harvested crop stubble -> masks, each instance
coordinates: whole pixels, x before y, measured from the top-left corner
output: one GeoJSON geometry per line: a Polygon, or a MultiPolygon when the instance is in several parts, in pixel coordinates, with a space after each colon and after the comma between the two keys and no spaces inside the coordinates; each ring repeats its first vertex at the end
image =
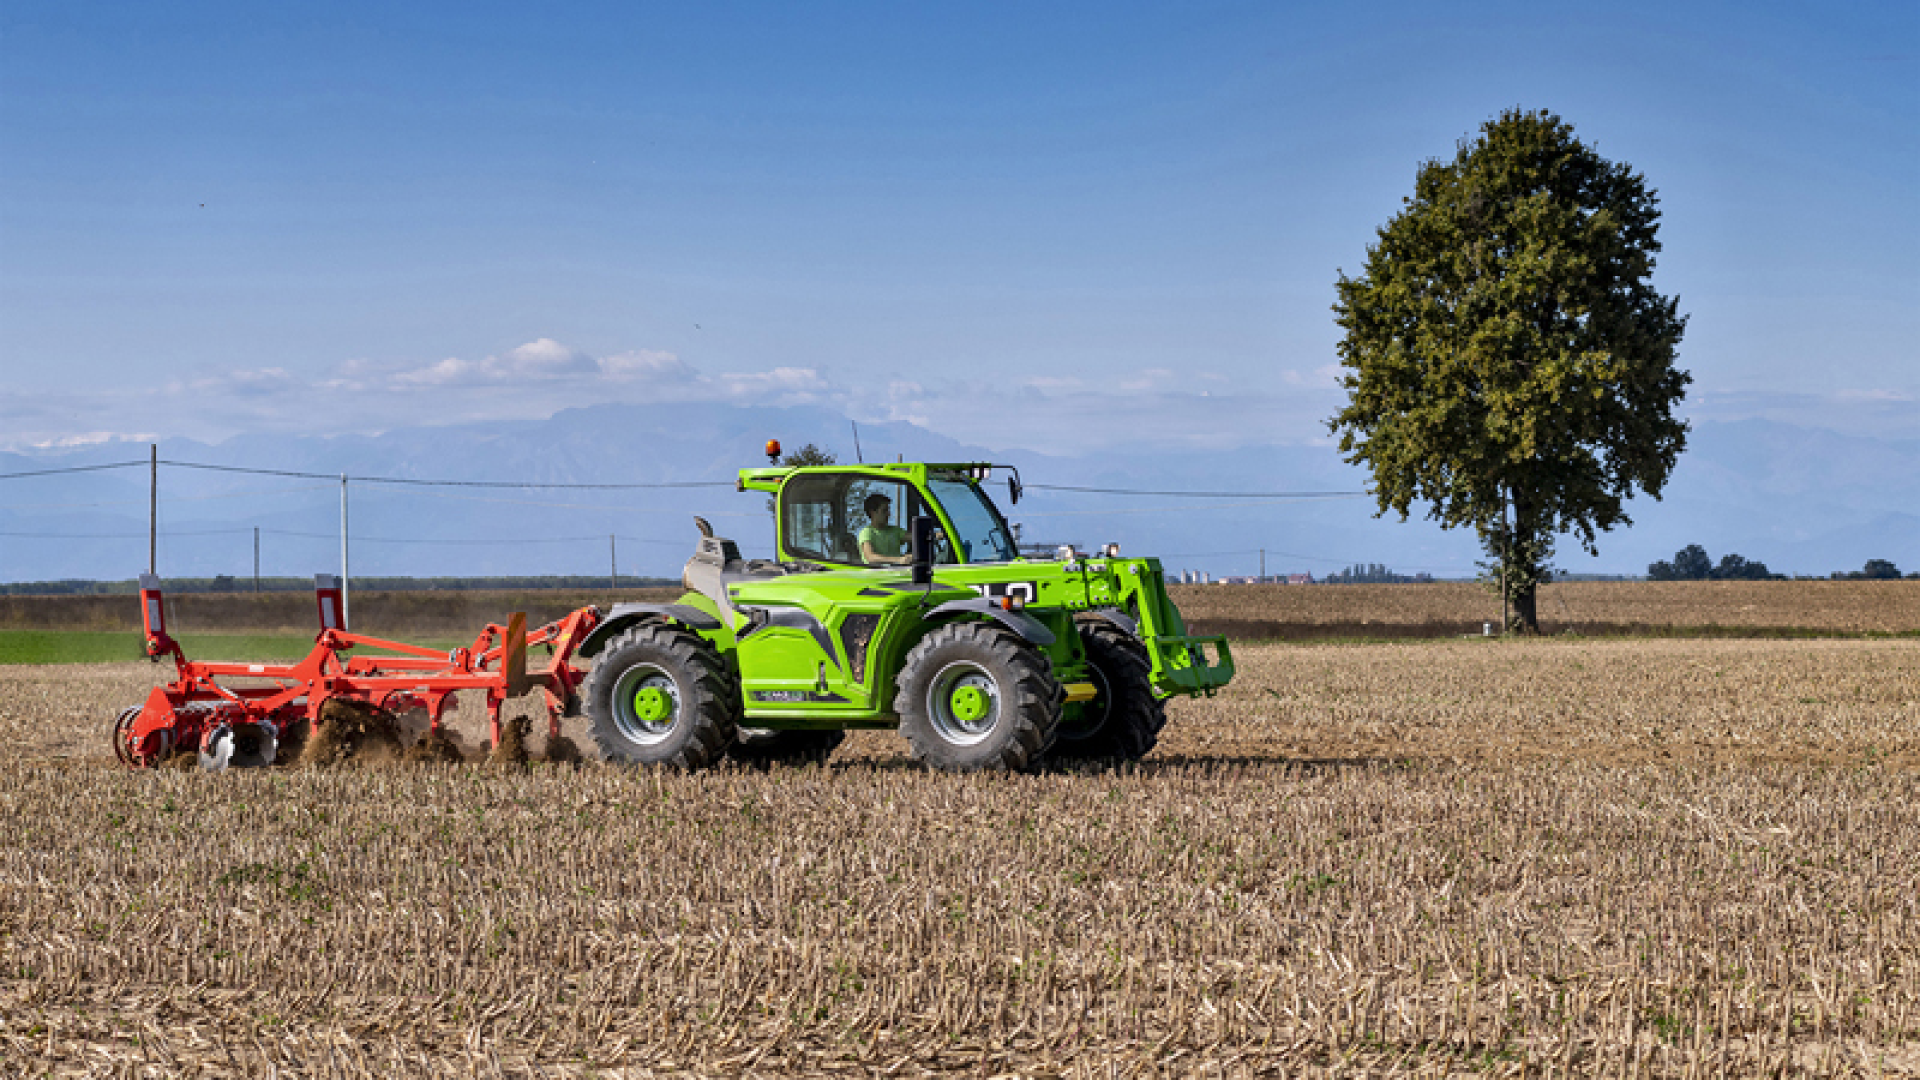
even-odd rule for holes
{"type": "Polygon", "coordinates": [[[3,1061],[37,1073],[124,1065],[214,1075],[492,1072],[577,1075],[612,1068],[779,1075],[812,1071],[1189,1073],[1570,1066],[1576,1073],[1920,1069],[1920,777],[1906,771],[1445,765],[1407,767],[1149,766],[1109,775],[951,776],[875,767],[671,774],[614,770],[410,770],[131,774],[102,768],[0,766],[0,808],[18,830],[1,852],[3,1061]]]}
{"type": "Polygon", "coordinates": [[[93,762],[0,762],[0,1016],[0,1072],[407,1075],[926,1073],[1122,1074],[1533,1071],[1634,1075],[1920,1073],[1920,642],[1666,640],[1243,647],[1241,677],[1216,699],[1178,702],[1160,750],[1138,768],[1030,777],[943,776],[908,768],[891,733],[858,733],[827,767],[681,775],[595,767],[128,773],[107,765],[100,728],[147,669],[12,669],[0,675],[0,734],[21,747],[81,724],[93,762]]]}
{"type": "MultiPolygon", "coordinates": [[[[1860,632],[1912,632],[1920,629],[1920,581],[1707,581],[1699,582],[1561,582],[1541,586],[1537,608],[1543,631],[1615,632],[1667,628],[1702,628],[1860,632]]],[[[1478,631],[1484,622],[1500,622],[1499,597],[1471,582],[1420,585],[1256,586],[1172,586],[1170,592],[1188,622],[1239,637],[1291,638],[1333,630],[1357,636],[1439,636],[1478,631]]]]}
{"type": "Polygon", "coordinates": [[[1238,677],[1214,698],[1174,700],[1158,760],[1238,758],[1308,760],[1436,758],[1493,761],[1582,759],[1607,764],[1690,761],[1722,763],[1885,764],[1920,769],[1920,642],[1905,640],[1475,640],[1381,645],[1253,646],[1236,649],[1238,677]]]}

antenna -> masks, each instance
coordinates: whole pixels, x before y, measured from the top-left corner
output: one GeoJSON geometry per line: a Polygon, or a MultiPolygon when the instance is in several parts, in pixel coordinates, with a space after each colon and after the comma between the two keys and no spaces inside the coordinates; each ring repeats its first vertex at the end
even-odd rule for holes
{"type": "Polygon", "coordinates": [[[850,419],[856,450],[857,463],[864,464],[864,459],[861,449],[859,439],[857,422],[850,419]]]}

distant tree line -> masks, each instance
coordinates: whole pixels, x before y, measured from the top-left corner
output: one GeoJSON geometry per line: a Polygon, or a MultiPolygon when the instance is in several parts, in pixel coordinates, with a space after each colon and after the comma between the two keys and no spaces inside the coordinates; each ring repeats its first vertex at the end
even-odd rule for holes
{"type": "Polygon", "coordinates": [[[1677,552],[1672,561],[1657,561],[1648,566],[1648,576],[1655,581],[1708,580],[1783,580],[1785,575],[1771,573],[1763,562],[1749,560],[1738,554],[1731,553],[1724,555],[1717,566],[1702,546],[1693,543],[1677,552]]]}
{"type": "MultiPolygon", "coordinates": [[[[1881,559],[1869,559],[1860,571],[1837,571],[1830,575],[1832,580],[1884,580],[1897,579],[1903,576],[1892,561],[1881,559]]],[[[1920,579],[1920,572],[1906,574],[1906,577],[1920,579]]]]}
{"type": "Polygon", "coordinates": [[[1383,583],[1429,583],[1433,580],[1429,574],[1424,573],[1405,575],[1394,572],[1384,565],[1376,564],[1355,564],[1347,569],[1329,574],[1321,579],[1324,584],[1383,583]]]}
{"type": "MultiPolygon", "coordinates": [[[[1702,545],[1694,544],[1681,549],[1671,561],[1657,561],[1648,566],[1648,578],[1659,581],[1707,580],[1786,580],[1787,575],[1772,573],[1763,562],[1749,560],[1738,554],[1726,554],[1716,566],[1702,545]]],[[[1828,577],[1832,580],[1897,580],[1903,576],[1892,561],[1881,559],[1870,559],[1860,571],[1835,571],[1828,577]]],[[[1919,572],[1906,577],[1920,578],[1919,572]]]]}
{"type": "MultiPolygon", "coordinates": [[[[381,591],[585,590],[609,587],[613,583],[607,575],[537,575],[531,576],[433,577],[354,577],[350,583],[354,590],[381,591]]],[[[67,579],[52,581],[0,584],[0,595],[130,595],[138,592],[138,580],[106,581],[67,579]]],[[[210,578],[163,578],[165,590],[176,594],[253,592],[254,579],[221,575],[210,578]]],[[[314,578],[309,577],[261,577],[259,587],[261,592],[297,592],[313,590],[314,578]]],[[[621,575],[617,579],[618,588],[650,588],[679,585],[678,579],[621,575]]]]}

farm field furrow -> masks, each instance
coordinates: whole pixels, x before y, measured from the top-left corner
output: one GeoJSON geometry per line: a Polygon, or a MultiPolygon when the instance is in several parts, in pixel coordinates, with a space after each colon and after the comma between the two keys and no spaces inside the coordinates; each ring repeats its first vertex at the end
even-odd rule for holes
{"type": "Polygon", "coordinates": [[[0,669],[0,733],[18,749],[1,768],[0,1061],[25,1074],[285,1075],[1260,1075],[1332,1072],[1914,1075],[1920,1061],[1920,642],[1660,640],[1409,643],[1389,646],[1241,647],[1242,676],[1221,696],[1178,704],[1159,750],[1137,767],[1026,776],[942,776],[907,767],[891,735],[860,734],[827,767],[676,775],[603,768],[425,766],[231,773],[125,773],[107,762],[105,720],[166,673],[143,664],[0,669]]]}

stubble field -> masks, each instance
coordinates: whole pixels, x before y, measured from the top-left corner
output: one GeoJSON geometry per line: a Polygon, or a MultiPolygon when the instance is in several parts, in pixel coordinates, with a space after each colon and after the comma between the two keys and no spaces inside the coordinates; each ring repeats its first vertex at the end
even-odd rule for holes
{"type": "Polygon", "coordinates": [[[160,675],[144,664],[0,669],[0,735],[15,752],[0,768],[0,1061],[25,1074],[84,1075],[894,1075],[1653,1074],[1917,1074],[1920,1062],[1920,641],[1629,640],[1241,646],[1239,679],[1216,699],[1178,702],[1159,750],[1135,768],[1011,777],[934,776],[907,766],[892,735],[857,735],[826,767],[672,775],[603,768],[427,766],[225,774],[126,774],[107,763],[104,723],[160,675]]]}
{"type": "MultiPolygon", "coordinates": [[[[1920,633],[1920,580],[1891,581],[1561,582],[1542,586],[1537,609],[1544,632],[1598,634],[1685,631],[1856,633],[1920,633]]],[[[1500,623],[1498,597],[1476,583],[1450,582],[1419,585],[1259,586],[1175,585],[1168,589],[1188,621],[1209,632],[1250,640],[1440,637],[1479,632],[1484,622],[1500,623]]],[[[590,603],[605,607],[617,600],[671,601],[680,589],[600,591],[354,592],[352,603],[355,629],[377,634],[470,636],[487,622],[523,610],[534,626],[590,603]]],[[[176,632],[311,631],[316,616],[311,593],[169,593],[169,624],[176,632]]],[[[130,596],[0,596],[0,630],[123,631],[139,633],[139,603],[130,596]]]]}
{"type": "MultiPolygon", "coordinates": [[[[1887,634],[1920,632],[1920,580],[1886,581],[1657,581],[1557,582],[1541,586],[1536,609],[1543,633],[1598,635],[1653,633],[1824,633],[1887,634]]],[[[1420,585],[1258,586],[1174,586],[1171,592],[1186,618],[1236,638],[1265,639],[1444,637],[1479,632],[1484,623],[1501,624],[1499,597],[1477,583],[1450,582],[1420,585]]]]}

